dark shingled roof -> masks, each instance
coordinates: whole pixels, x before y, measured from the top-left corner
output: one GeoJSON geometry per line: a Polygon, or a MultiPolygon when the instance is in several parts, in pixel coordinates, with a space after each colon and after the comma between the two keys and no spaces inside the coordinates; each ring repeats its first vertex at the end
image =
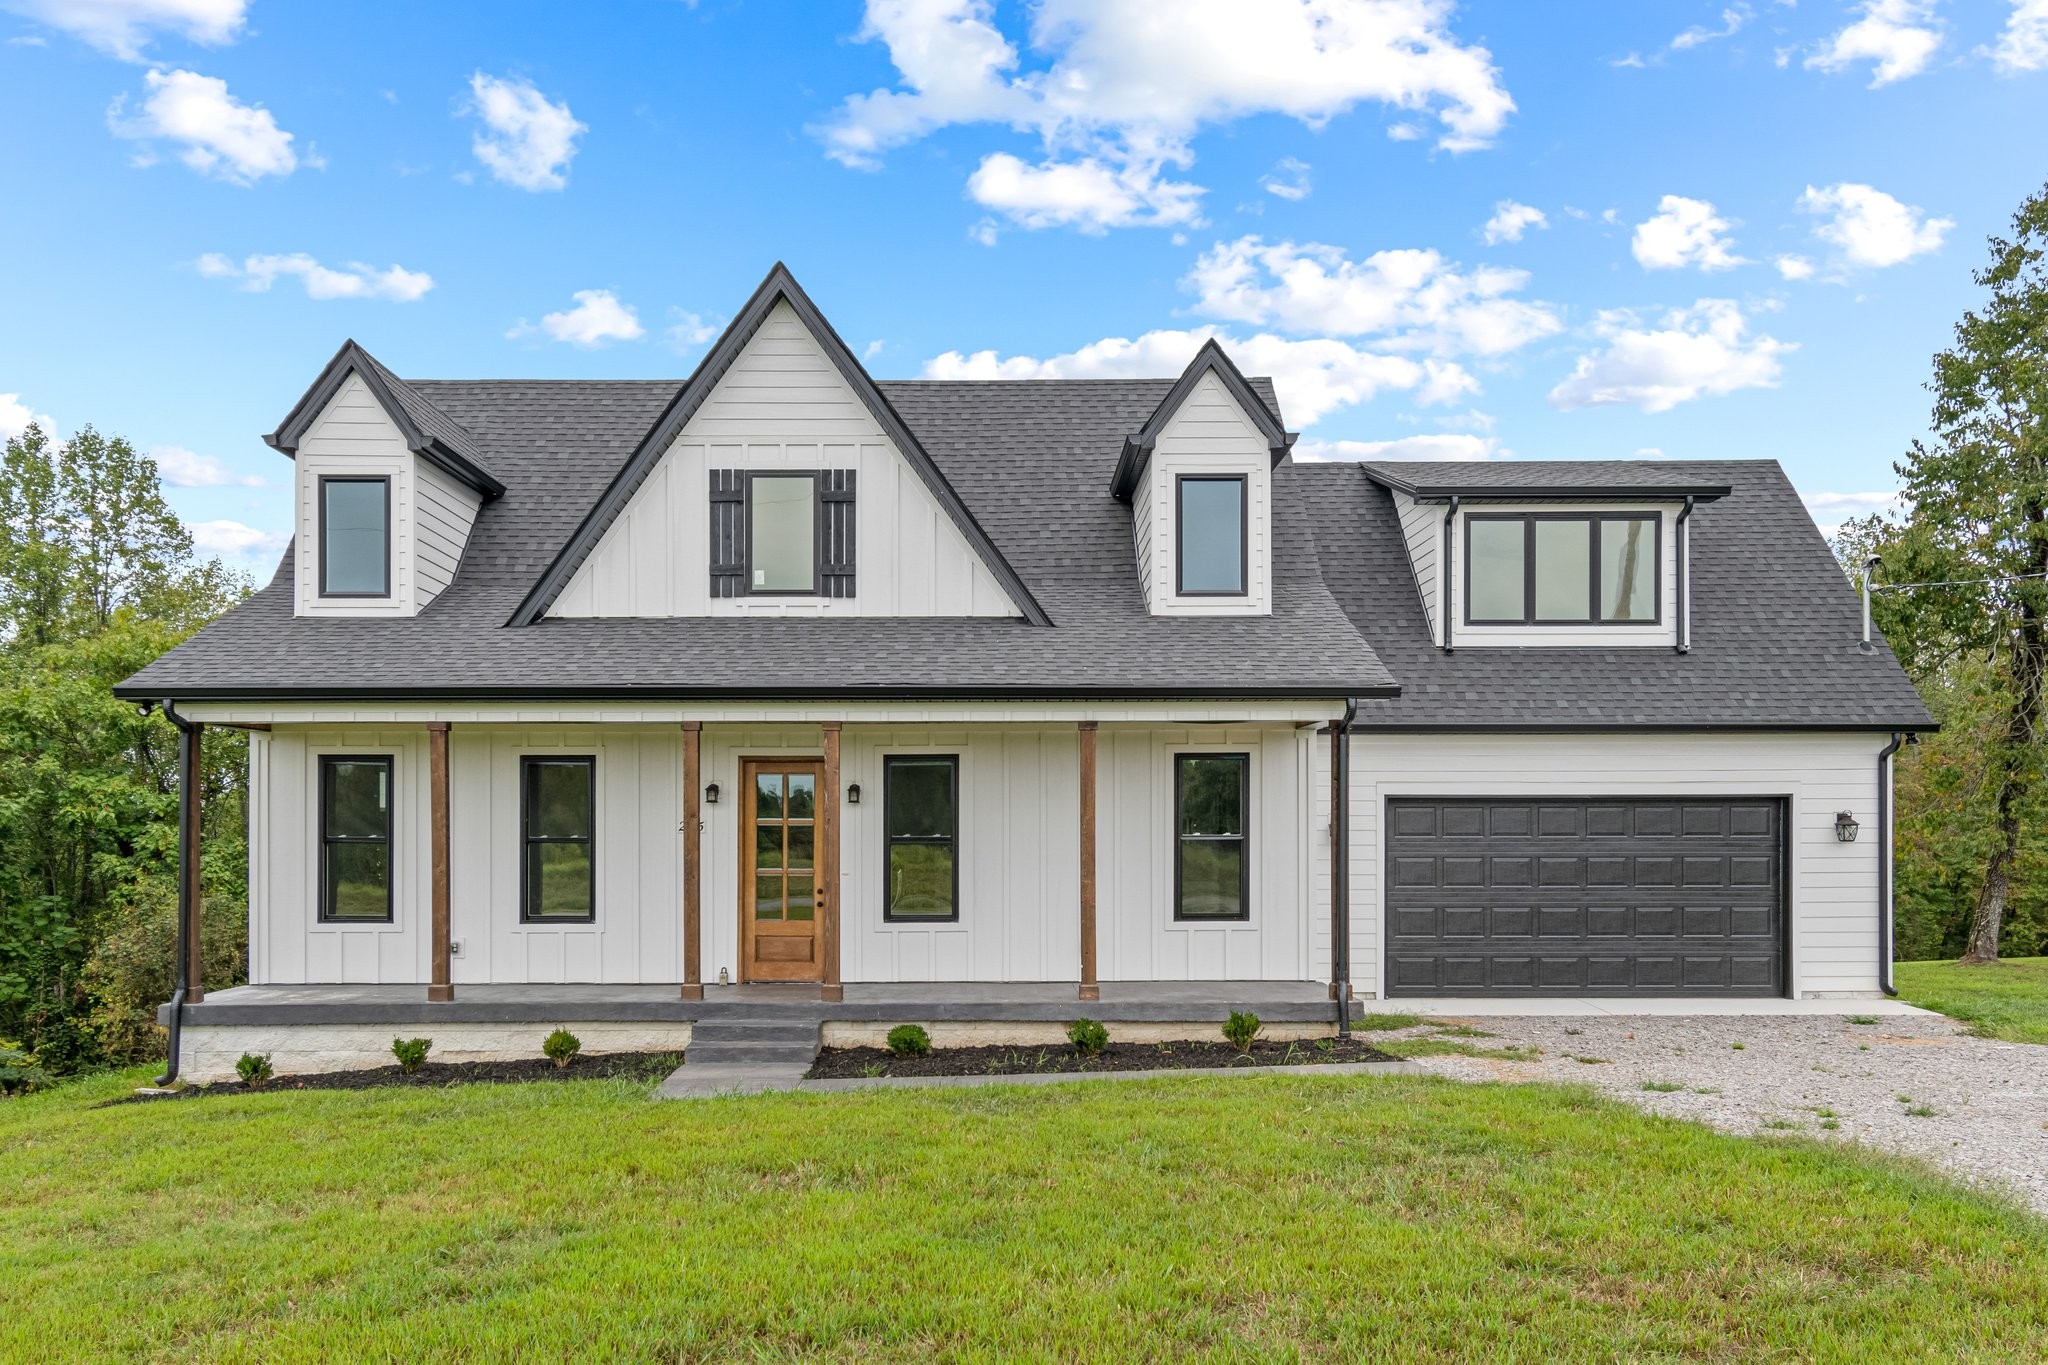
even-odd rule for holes
{"type": "MultiPolygon", "coordinates": [[[[1142,427],[1175,381],[883,382],[881,389],[1053,621],[1050,628],[1007,619],[830,617],[546,620],[515,629],[505,623],[678,389],[675,382],[411,381],[407,387],[470,436],[506,494],[482,505],[454,584],[414,619],[294,617],[288,555],[271,585],[118,688],[127,697],[390,697],[413,694],[593,696],[1336,696],[1392,689],[1393,681],[1324,586],[1304,509],[1276,488],[1273,613],[1262,617],[1159,617],[1148,614],[1138,585],[1129,509],[1110,497],[1110,476],[1126,436],[1142,427]]],[[[1274,405],[1270,381],[1257,380],[1259,397],[1274,405]]]]}
{"type": "Polygon", "coordinates": [[[1862,652],[1860,602],[1776,461],[1668,461],[1616,464],[1516,461],[1485,465],[1470,476],[1529,489],[1586,483],[1599,477],[1676,485],[1727,485],[1727,498],[1699,505],[1691,521],[1691,652],[1682,656],[1669,647],[1554,648],[1458,647],[1448,656],[1433,643],[1392,499],[1375,472],[1412,475],[1417,485],[1454,475],[1450,466],[1300,463],[1284,467],[1316,534],[1325,579],[1353,622],[1402,684],[1399,698],[1360,700],[1357,723],[1366,728],[1932,728],[1930,716],[1886,645],[1862,652]]]}

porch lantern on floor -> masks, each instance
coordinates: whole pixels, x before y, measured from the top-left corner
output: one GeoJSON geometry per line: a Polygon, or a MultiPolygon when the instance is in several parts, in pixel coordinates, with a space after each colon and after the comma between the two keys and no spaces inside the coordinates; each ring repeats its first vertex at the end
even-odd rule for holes
{"type": "Polygon", "coordinates": [[[1856,841],[1860,826],[1853,813],[1845,810],[1837,814],[1834,827],[1838,841],[1848,843],[1856,841]]]}

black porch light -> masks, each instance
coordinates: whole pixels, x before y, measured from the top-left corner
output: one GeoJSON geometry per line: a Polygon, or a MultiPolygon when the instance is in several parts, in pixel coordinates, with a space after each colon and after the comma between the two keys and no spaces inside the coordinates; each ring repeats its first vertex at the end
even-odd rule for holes
{"type": "Polygon", "coordinates": [[[717,782],[712,782],[705,788],[705,803],[714,805],[719,803],[721,791],[720,786],[717,782]]]}
{"type": "Polygon", "coordinates": [[[861,786],[858,782],[849,784],[847,791],[847,801],[849,805],[858,805],[861,801],[861,786]]]}
{"type": "Polygon", "coordinates": [[[1834,826],[1838,841],[1848,843],[1856,841],[1860,825],[1852,812],[1845,810],[1837,813],[1834,826]]]}

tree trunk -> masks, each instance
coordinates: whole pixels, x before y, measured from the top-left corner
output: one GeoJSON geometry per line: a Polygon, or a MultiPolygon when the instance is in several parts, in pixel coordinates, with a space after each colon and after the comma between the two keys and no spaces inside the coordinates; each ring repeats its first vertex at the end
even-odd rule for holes
{"type": "Polygon", "coordinates": [[[1960,962],[1966,965],[1988,965],[1998,961],[2000,936],[2020,834],[2016,803],[2017,776],[2008,758],[2006,771],[2002,776],[1999,789],[1997,825],[2001,839],[1989,862],[1972,917],[1967,948],[1960,962]]]}

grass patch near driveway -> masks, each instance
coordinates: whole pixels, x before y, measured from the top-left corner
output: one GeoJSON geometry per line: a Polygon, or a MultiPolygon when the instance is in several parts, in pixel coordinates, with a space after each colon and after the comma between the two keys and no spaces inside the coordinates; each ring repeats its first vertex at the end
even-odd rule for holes
{"type": "Polygon", "coordinates": [[[250,1095],[233,1103],[92,1107],[141,1077],[138,1072],[0,1103],[0,1358],[179,1355],[206,1358],[1064,1359],[1821,1358],[2040,1358],[2048,1349],[2048,1224],[1910,1165],[1800,1139],[1751,1141],[1636,1112],[1577,1087],[1460,1084],[1429,1078],[1303,1076],[818,1094],[656,1104],[628,1081],[250,1095]]]}
{"type": "Polygon", "coordinates": [[[2009,1041],[2048,1045],[2048,957],[2010,959],[1982,966],[1964,966],[1952,961],[1904,962],[1895,965],[1895,984],[1907,1002],[1970,1024],[1977,1035],[2009,1041]]]}

